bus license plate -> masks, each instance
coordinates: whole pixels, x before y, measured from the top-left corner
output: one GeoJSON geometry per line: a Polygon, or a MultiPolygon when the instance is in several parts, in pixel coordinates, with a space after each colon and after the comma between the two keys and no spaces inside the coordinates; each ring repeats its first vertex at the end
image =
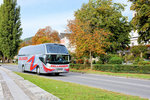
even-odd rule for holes
{"type": "Polygon", "coordinates": [[[62,72],[63,70],[63,68],[57,68],[58,73],[59,72],[62,72]]]}

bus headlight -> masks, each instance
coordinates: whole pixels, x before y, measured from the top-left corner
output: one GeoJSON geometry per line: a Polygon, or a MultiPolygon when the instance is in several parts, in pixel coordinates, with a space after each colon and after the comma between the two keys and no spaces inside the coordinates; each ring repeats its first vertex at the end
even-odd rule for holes
{"type": "Polygon", "coordinates": [[[51,68],[51,64],[48,64],[47,62],[46,66],[47,68],[51,68]]]}

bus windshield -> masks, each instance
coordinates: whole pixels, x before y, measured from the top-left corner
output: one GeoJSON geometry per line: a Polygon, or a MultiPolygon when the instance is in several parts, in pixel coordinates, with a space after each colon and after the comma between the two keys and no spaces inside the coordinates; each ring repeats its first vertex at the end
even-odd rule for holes
{"type": "Polygon", "coordinates": [[[56,44],[47,44],[46,47],[47,49],[47,53],[60,53],[69,54],[67,49],[64,45],[56,44]]]}
{"type": "Polygon", "coordinates": [[[69,64],[69,55],[47,55],[46,58],[46,63],[53,64],[69,64]]]}

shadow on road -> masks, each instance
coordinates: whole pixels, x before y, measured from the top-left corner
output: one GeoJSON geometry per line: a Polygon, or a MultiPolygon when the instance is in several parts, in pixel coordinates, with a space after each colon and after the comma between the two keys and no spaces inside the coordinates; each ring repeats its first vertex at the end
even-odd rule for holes
{"type": "MultiPolygon", "coordinates": [[[[53,73],[44,73],[46,74],[42,73],[38,76],[45,76],[49,77],[47,76],[54,77],[66,77],[67,76],[67,72],[66,74],[62,73],[58,74],[60,75],[56,75],[53,73]]],[[[38,74],[35,72],[26,71],[21,73],[25,73],[34,75],[38,74]]]]}

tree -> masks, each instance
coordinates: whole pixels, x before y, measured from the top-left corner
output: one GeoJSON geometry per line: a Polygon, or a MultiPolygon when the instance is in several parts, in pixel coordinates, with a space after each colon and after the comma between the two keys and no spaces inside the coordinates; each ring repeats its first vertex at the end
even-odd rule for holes
{"type": "Polygon", "coordinates": [[[84,23],[78,20],[72,20],[68,22],[68,31],[72,32],[69,38],[70,38],[71,44],[75,45],[76,49],[76,55],[79,57],[83,56],[87,56],[89,55],[91,66],[91,70],[92,68],[92,57],[95,55],[101,54],[105,54],[105,48],[109,45],[111,44],[105,40],[109,39],[110,33],[105,31],[105,30],[97,28],[94,29],[94,30],[90,27],[90,23],[88,22],[86,22],[84,23]]]}
{"type": "Polygon", "coordinates": [[[1,51],[0,52],[0,60],[2,60],[3,55],[1,51]]]}
{"type": "Polygon", "coordinates": [[[54,32],[51,27],[47,26],[46,28],[40,29],[38,31],[32,39],[32,43],[33,45],[45,43],[59,43],[60,41],[59,35],[57,31],[54,30],[54,32]]]}
{"type": "Polygon", "coordinates": [[[141,56],[139,57],[143,58],[143,53],[146,52],[148,47],[144,45],[139,44],[141,45],[133,46],[131,49],[131,54],[132,52],[135,57],[141,56]]]}
{"type": "Polygon", "coordinates": [[[130,8],[130,9],[135,11],[136,12],[134,17],[133,17],[132,21],[131,21],[133,25],[135,30],[137,30],[137,31],[139,35],[138,41],[139,43],[144,42],[146,43],[149,42],[150,38],[150,1],[148,0],[128,0],[132,2],[132,4],[130,8]]]}
{"type": "Polygon", "coordinates": [[[20,17],[20,6],[17,6],[17,0],[3,0],[3,4],[1,5],[0,12],[0,42],[1,46],[0,44],[1,51],[4,57],[8,57],[6,58],[12,59],[17,53],[19,47],[20,41],[21,43],[20,36],[22,35],[22,31],[20,17]]]}
{"type": "Polygon", "coordinates": [[[22,43],[21,41],[19,49],[25,46],[32,45],[32,40],[23,41],[22,39],[22,43]]]}
{"type": "Polygon", "coordinates": [[[127,17],[124,17],[121,12],[122,10],[123,12],[124,8],[125,5],[118,4],[116,3],[112,3],[112,0],[88,0],[90,1],[86,4],[82,4],[84,5],[79,10],[75,12],[75,17],[76,19],[81,21],[82,22],[89,22],[91,28],[94,30],[98,28],[105,29],[103,30],[110,31],[112,34],[112,36],[110,36],[109,40],[112,44],[108,47],[107,51],[116,52],[116,51],[121,49],[121,50],[127,47],[130,42],[129,34],[131,30],[131,26],[129,22],[127,21],[127,17]]]}

